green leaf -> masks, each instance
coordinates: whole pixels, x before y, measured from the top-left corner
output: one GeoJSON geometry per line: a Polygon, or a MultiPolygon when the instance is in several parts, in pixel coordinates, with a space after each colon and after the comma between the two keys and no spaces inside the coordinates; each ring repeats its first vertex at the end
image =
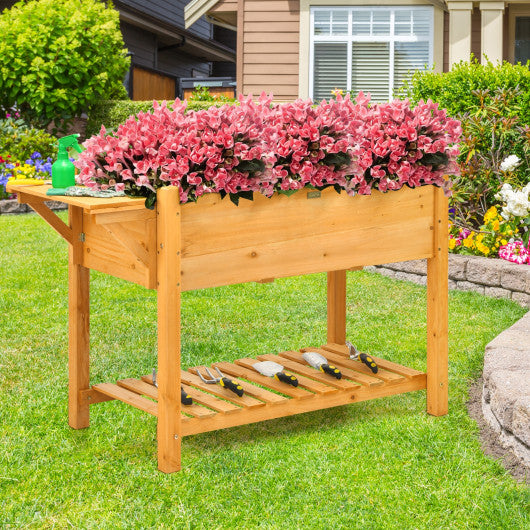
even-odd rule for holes
{"type": "Polygon", "coordinates": [[[238,194],[240,198],[247,199],[245,200],[253,201],[253,191],[240,191],[238,194]]]}
{"type": "Polygon", "coordinates": [[[290,196],[297,192],[299,190],[278,190],[278,193],[281,194],[288,196],[290,196]]]}
{"type": "Polygon", "coordinates": [[[146,197],[145,202],[145,206],[147,209],[154,210],[157,198],[157,196],[155,192],[150,192],[150,194],[146,197]]]}

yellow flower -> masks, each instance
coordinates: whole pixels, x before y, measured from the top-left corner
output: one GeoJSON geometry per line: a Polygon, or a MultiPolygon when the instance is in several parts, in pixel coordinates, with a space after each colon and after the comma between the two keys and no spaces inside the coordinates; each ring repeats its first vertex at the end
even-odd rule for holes
{"type": "Polygon", "coordinates": [[[450,238],[449,241],[448,246],[450,250],[453,250],[455,248],[456,244],[456,240],[454,238],[450,238]]]}
{"type": "Polygon", "coordinates": [[[469,236],[463,240],[463,245],[467,248],[472,248],[474,244],[472,236],[469,236]]]}
{"type": "Polygon", "coordinates": [[[498,231],[500,227],[500,224],[498,220],[495,220],[493,223],[492,227],[494,231],[498,231]]]}
{"type": "Polygon", "coordinates": [[[493,206],[487,211],[484,217],[484,221],[485,223],[493,219],[497,216],[498,212],[495,206],[493,206]]]}
{"type": "Polygon", "coordinates": [[[501,242],[502,245],[506,245],[507,244],[507,240],[506,239],[502,239],[501,242]]]}

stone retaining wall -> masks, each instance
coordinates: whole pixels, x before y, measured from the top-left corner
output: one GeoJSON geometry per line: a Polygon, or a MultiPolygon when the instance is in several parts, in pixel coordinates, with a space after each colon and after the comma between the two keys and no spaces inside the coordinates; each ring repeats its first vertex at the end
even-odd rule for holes
{"type": "MultiPolygon", "coordinates": [[[[6,200],[0,200],[0,214],[18,214],[22,213],[33,212],[33,209],[29,206],[25,204],[19,204],[17,199],[8,199],[6,200]]],[[[67,205],[63,203],[56,201],[48,201],[45,203],[51,210],[60,210],[67,209],[67,205]]]]}
{"type": "MultiPolygon", "coordinates": [[[[530,265],[520,265],[499,259],[487,258],[449,254],[449,289],[474,291],[487,296],[510,299],[525,307],[530,308],[530,265]]],[[[376,272],[393,278],[412,281],[424,285],[426,284],[426,259],[396,263],[392,263],[374,267],[366,267],[365,270],[376,272]]]]}
{"type": "Polygon", "coordinates": [[[511,327],[504,331],[486,346],[483,376],[482,410],[484,418],[488,423],[499,435],[500,443],[513,451],[516,456],[524,463],[530,467],[530,312],[511,327]]]}

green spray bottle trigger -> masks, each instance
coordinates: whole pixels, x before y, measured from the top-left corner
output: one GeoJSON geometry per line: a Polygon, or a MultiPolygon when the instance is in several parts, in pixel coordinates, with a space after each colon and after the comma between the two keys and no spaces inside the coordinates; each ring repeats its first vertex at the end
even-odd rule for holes
{"type": "Polygon", "coordinates": [[[52,164],[52,188],[47,191],[47,195],[60,195],[64,194],[64,189],[75,185],[75,166],[69,159],[68,148],[72,148],[81,153],[83,150],[76,139],[81,135],[77,134],[67,136],[63,137],[58,140],[59,145],[57,161],[52,164]]]}

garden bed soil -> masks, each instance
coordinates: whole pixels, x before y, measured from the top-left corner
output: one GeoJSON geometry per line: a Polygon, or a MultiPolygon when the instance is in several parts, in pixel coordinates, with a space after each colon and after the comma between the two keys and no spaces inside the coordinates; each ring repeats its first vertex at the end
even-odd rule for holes
{"type": "Polygon", "coordinates": [[[468,412],[472,419],[476,421],[480,431],[480,438],[482,449],[485,454],[496,460],[500,461],[504,468],[519,482],[530,485],[530,468],[525,465],[512,451],[504,447],[501,443],[499,435],[485,420],[482,411],[482,403],[483,381],[482,376],[471,385],[469,392],[469,399],[467,403],[468,412]]]}

